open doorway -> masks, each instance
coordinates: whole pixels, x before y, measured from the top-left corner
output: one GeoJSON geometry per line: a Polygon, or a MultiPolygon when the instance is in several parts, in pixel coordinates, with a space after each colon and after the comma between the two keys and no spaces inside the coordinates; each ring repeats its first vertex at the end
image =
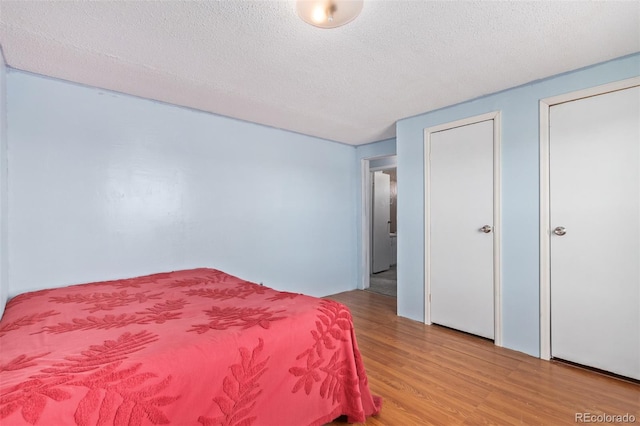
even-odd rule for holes
{"type": "Polygon", "coordinates": [[[372,172],[372,225],[371,229],[372,255],[369,290],[389,296],[397,297],[397,187],[396,168],[372,172]]]}
{"type": "Polygon", "coordinates": [[[363,235],[366,231],[363,247],[366,247],[363,275],[363,288],[370,291],[397,298],[397,183],[396,156],[387,156],[365,161],[363,187],[365,194],[363,201],[365,210],[363,228],[363,235]]]}

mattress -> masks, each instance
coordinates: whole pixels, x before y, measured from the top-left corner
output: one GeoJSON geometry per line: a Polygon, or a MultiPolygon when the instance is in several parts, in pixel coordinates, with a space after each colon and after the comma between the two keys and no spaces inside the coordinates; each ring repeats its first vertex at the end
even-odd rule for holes
{"type": "Polygon", "coordinates": [[[48,425],[139,425],[162,424],[199,425],[321,425],[345,414],[350,422],[361,422],[381,409],[381,400],[371,394],[348,307],[334,301],[274,290],[227,274],[218,270],[201,268],[112,281],[85,284],[21,294],[10,300],[0,324],[0,424],[5,425],[31,424],[48,425]]]}

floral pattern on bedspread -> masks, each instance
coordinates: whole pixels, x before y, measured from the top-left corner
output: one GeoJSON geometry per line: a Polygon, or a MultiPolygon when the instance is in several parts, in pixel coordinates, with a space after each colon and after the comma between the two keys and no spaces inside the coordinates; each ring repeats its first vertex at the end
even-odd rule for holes
{"type": "MultiPolygon", "coordinates": [[[[17,385],[4,389],[0,398],[0,418],[6,417],[19,409],[23,419],[28,423],[37,424],[44,410],[49,402],[61,402],[71,398],[70,386],[88,389],[77,406],[74,416],[75,423],[79,425],[91,425],[91,416],[99,410],[97,424],[104,424],[115,411],[114,424],[141,424],[144,417],[157,424],[170,422],[159,407],[175,401],[177,397],[155,395],[169,385],[172,376],[168,376],[158,383],[149,385],[147,381],[157,376],[152,373],[138,373],[143,363],[137,363],[125,368],[120,368],[122,361],[126,359],[128,354],[143,349],[145,345],[155,341],[158,337],[148,332],[144,331],[134,335],[127,333],[122,334],[116,341],[107,341],[100,345],[93,345],[79,355],[66,357],[63,362],[55,363],[50,367],[42,369],[17,385]]],[[[24,354],[8,363],[16,369],[38,366],[37,358],[42,358],[50,353],[45,353],[28,358],[24,354]]]]}
{"type": "Polygon", "coordinates": [[[224,378],[223,383],[222,394],[212,399],[222,411],[222,416],[217,418],[209,418],[201,415],[197,420],[205,426],[213,426],[218,425],[231,426],[252,425],[256,419],[255,415],[251,416],[256,399],[263,391],[260,387],[259,379],[266,371],[269,358],[261,359],[261,353],[265,343],[260,339],[258,344],[251,352],[246,348],[240,348],[241,362],[230,367],[231,373],[224,378]]]}
{"type": "Polygon", "coordinates": [[[276,290],[246,281],[212,269],[194,269],[27,293],[10,300],[0,324],[0,425],[35,424],[120,425],[172,424],[191,425],[322,425],[341,415],[347,415],[350,421],[363,421],[380,410],[381,400],[371,395],[355,337],[351,315],[346,307],[336,302],[276,290]]]}

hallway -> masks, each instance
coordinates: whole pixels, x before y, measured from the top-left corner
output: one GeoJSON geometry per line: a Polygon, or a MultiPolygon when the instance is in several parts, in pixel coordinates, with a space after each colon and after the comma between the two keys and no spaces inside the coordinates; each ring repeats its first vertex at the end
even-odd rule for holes
{"type": "Polygon", "coordinates": [[[380,294],[393,297],[397,297],[397,265],[392,265],[389,270],[370,275],[370,286],[367,290],[380,294]]]}

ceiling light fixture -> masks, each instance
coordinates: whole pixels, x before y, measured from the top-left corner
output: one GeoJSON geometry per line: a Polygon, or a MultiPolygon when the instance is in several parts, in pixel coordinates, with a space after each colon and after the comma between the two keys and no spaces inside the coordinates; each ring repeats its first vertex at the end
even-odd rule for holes
{"type": "Polygon", "coordinates": [[[362,9],[363,5],[363,0],[297,0],[296,3],[297,12],[300,18],[311,25],[321,28],[335,28],[346,24],[352,21],[358,16],[362,9]]]}

